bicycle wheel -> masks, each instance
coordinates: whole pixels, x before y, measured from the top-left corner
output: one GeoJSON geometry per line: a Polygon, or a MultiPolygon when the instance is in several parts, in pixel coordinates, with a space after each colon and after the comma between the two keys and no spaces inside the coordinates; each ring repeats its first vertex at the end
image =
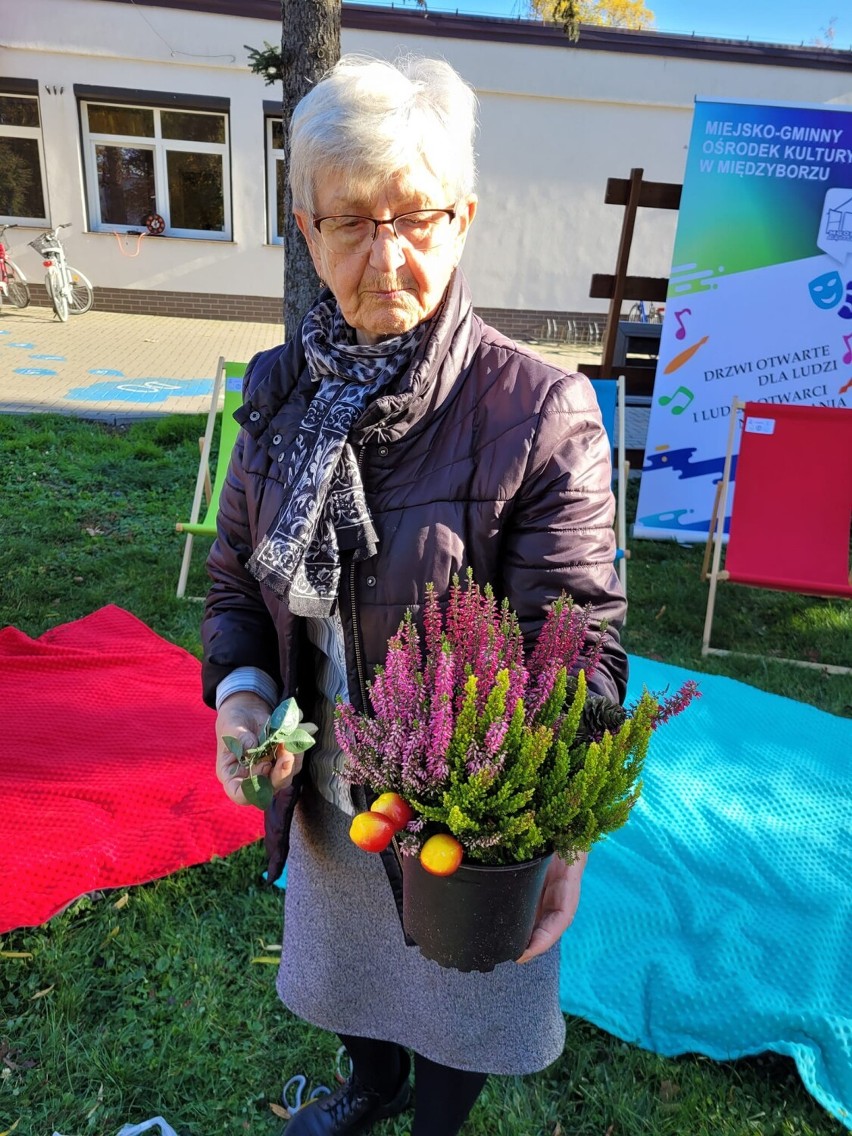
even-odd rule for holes
{"type": "Polygon", "coordinates": [[[69,265],[67,270],[71,284],[68,305],[70,314],[84,314],[92,308],[94,299],[93,288],[88,279],[78,270],[69,265]]]}
{"type": "Polygon", "coordinates": [[[6,263],[7,275],[7,292],[10,302],[15,306],[22,309],[28,306],[31,298],[28,284],[22,277],[14,263],[7,259],[6,263]]]}
{"type": "Polygon", "coordinates": [[[67,322],[69,313],[68,300],[59,269],[52,267],[47,270],[45,281],[45,286],[52,303],[53,308],[60,321],[67,322]]]}

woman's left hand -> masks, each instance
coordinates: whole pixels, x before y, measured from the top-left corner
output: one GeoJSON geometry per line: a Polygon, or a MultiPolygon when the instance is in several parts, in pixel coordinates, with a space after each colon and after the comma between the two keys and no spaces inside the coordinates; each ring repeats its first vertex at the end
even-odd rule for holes
{"type": "Polygon", "coordinates": [[[579,902],[582,875],[587,861],[587,853],[580,853],[574,861],[567,863],[557,855],[553,855],[546,873],[542,894],[539,901],[535,925],[528,947],[516,962],[525,963],[545,952],[557,941],[573,921],[579,902]]]}

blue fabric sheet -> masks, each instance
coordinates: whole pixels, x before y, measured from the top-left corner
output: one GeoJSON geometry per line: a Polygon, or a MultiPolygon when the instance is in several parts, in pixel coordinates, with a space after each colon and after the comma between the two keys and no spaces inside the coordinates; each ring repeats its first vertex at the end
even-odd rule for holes
{"type": "Polygon", "coordinates": [[[654,735],[646,763],[644,792],[627,825],[592,849],[576,922],[562,940],[562,1008],[627,1041],[667,1056],[697,1051],[719,1061],[770,1050],[793,1057],[808,1091],[852,1131],[852,722],[723,677],[699,674],[632,656],[629,698],[636,699],[645,685],[652,691],[674,690],[687,678],[698,678],[703,696],[654,735]]]}

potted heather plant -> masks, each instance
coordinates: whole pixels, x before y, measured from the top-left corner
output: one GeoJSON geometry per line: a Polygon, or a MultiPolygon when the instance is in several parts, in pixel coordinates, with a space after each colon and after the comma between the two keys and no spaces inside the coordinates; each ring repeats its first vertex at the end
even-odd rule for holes
{"type": "Polygon", "coordinates": [[[480,589],[469,572],[464,588],[456,578],[443,615],[433,586],[426,589],[422,637],[409,611],[389,643],[385,666],[378,668],[368,691],[372,713],[360,713],[350,704],[338,704],[335,734],[345,757],[344,777],[376,797],[369,811],[355,816],[349,835],[367,851],[383,851],[392,841],[403,862],[403,926],[425,956],[458,969],[490,970],[498,962],[519,957],[528,942],[549,857],[555,852],[568,861],[625,823],[641,791],[641,771],[654,729],[687,706],[698,690],[691,681],[664,700],[647,691],[628,709],[588,690],[587,679],[599,664],[605,636],[588,637],[591,613],[563,595],[553,606],[527,659],[518,618],[505,602],[499,606],[490,587],[480,589]]]}

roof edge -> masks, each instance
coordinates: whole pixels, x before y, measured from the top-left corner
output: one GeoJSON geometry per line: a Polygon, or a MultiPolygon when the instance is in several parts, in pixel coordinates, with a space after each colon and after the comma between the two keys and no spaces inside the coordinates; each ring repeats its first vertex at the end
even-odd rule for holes
{"type": "MultiPolygon", "coordinates": [[[[662,57],[676,57],[712,61],[826,70],[851,70],[852,52],[813,46],[800,46],[649,31],[582,25],[579,40],[570,41],[558,25],[520,18],[506,18],[376,6],[367,4],[342,3],[342,24],[344,28],[388,33],[543,46],[582,51],[601,51],[662,57]]],[[[265,20],[280,25],[280,0],[109,0],[114,2],[265,20]]]]}

